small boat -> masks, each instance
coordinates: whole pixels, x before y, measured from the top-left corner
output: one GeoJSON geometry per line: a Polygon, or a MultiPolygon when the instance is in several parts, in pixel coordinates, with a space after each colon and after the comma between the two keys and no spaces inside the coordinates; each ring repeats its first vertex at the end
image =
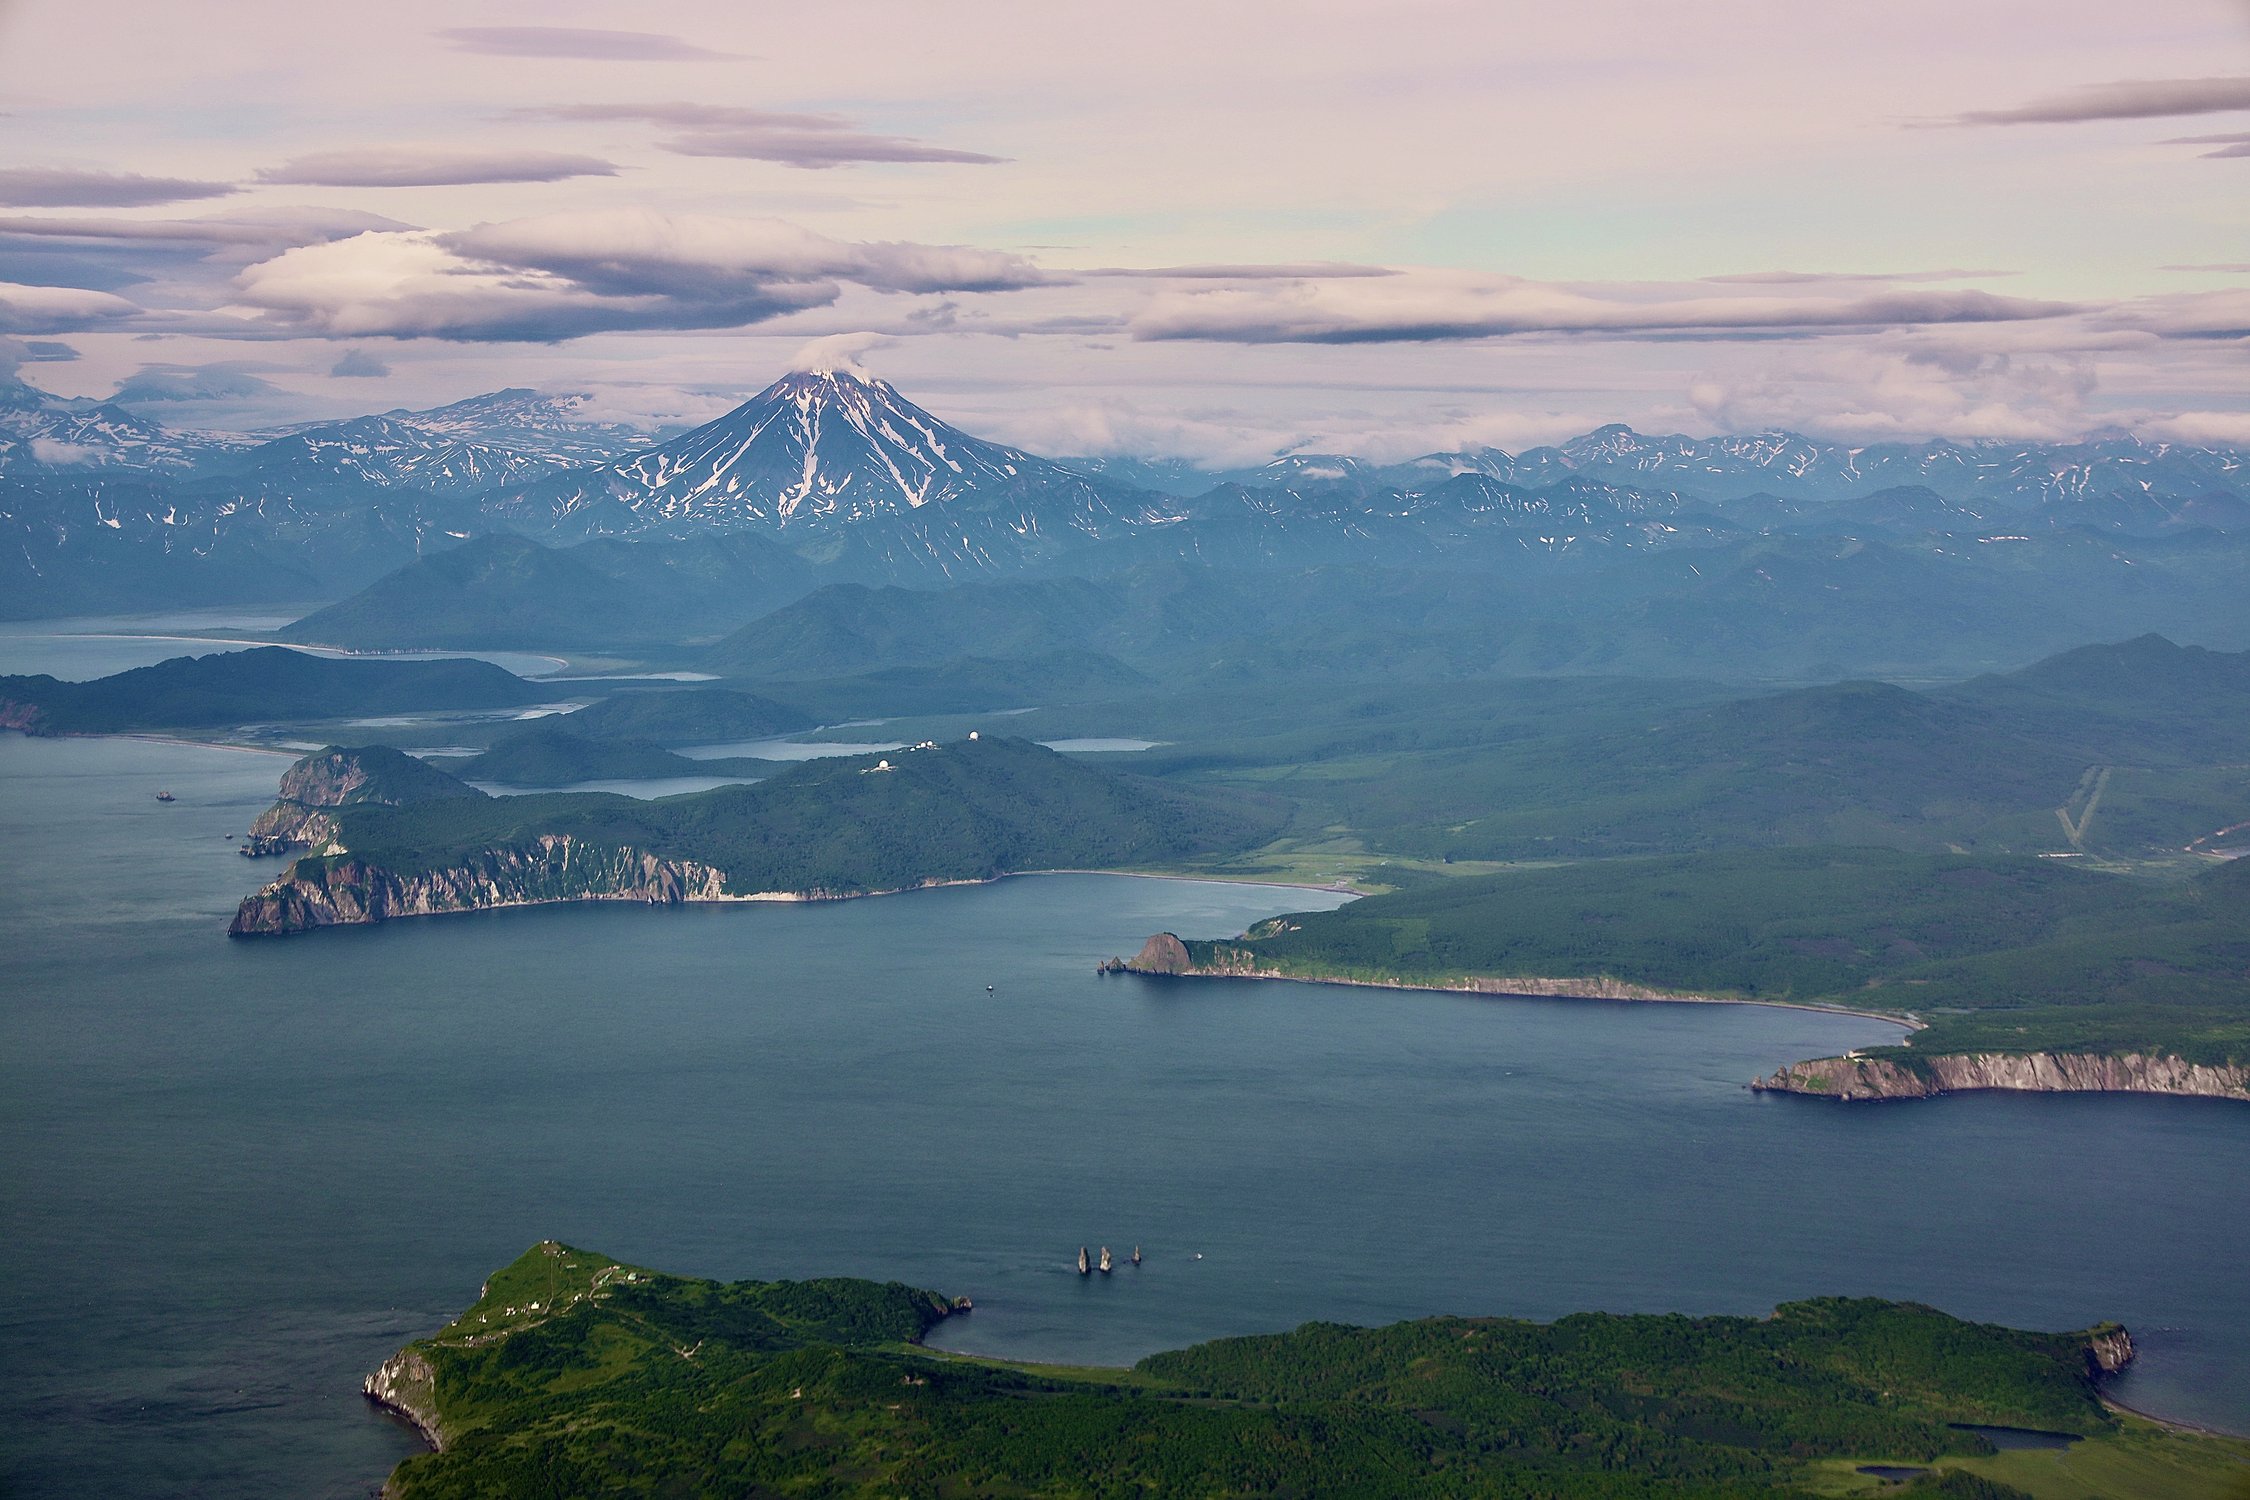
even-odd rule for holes
{"type": "Polygon", "coordinates": [[[987,994],[995,993],[995,987],[988,983],[987,988],[987,994]]]}
{"type": "Polygon", "coordinates": [[[1143,1259],[1140,1247],[1136,1245],[1133,1250],[1130,1257],[1130,1263],[1136,1266],[1140,1265],[1143,1259]]]}
{"type": "Polygon", "coordinates": [[[1106,1245],[1101,1248],[1098,1266],[1099,1271],[1105,1275],[1111,1274],[1114,1266],[1110,1249],[1106,1245]]]}
{"type": "Polygon", "coordinates": [[[1083,1277],[1090,1274],[1090,1263],[1087,1248],[1082,1245],[1078,1252],[1076,1265],[1078,1274],[1083,1277]]]}
{"type": "Polygon", "coordinates": [[[173,794],[166,790],[161,790],[155,794],[155,799],[161,803],[170,803],[176,800],[173,794]]]}

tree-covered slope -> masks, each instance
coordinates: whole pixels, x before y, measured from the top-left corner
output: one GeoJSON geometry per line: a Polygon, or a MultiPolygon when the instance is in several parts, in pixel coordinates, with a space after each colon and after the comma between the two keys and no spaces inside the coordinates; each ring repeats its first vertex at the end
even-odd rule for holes
{"type": "Polygon", "coordinates": [[[1916,1057],[1947,1051],[2161,1053],[2208,1064],[2250,1064],[2250,866],[2235,860],[2188,882],[2163,886],[2028,857],[1924,855],[1865,848],[1800,848],[1589,863],[1430,882],[1334,910],[1274,917],[1237,938],[1184,943],[1192,970],[1444,986],[1481,978],[1609,979],[1664,992],[1842,1006],[1918,1016],[1929,1022],[1908,1051],[1916,1057]]]}
{"type": "MultiPolygon", "coordinates": [[[[664,1276],[549,1241],[494,1276],[477,1304],[434,1336],[407,1346],[368,1382],[371,1394],[411,1416],[444,1446],[399,1465],[385,1491],[397,1500],[575,1494],[1004,1497],[1273,1496],[1705,1497],[1824,1493],[1856,1463],[1989,1464],[1990,1445],[1957,1423],[2012,1425],[2083,1436],[2090,1449],[2120,1446],[2125,1429],[2099,1402],[2098,1377],[2131,1347],[2114,1324],[2076,1334],[2031,1333],[1958,1321],[1925,1306],[1834,1298],[1787,1304],[1769,1318],[1578,1315],[1550,1324],[1448,1316],[1368,1330],[1323,1324],[1155,1355],[1129,1371],[1063,1371],[930,1356],[912,1346],[950,1307],[945,1299],[894,1282],[720,1283],[664,1276]]],[[[2178,1436],[2168,1447],[2223,1467],[2242,1445],[2178,1436]]],[[[2017,1496],[2006,1486],[1978,1490],[1959,1471],[1943,1494],[2017,1496]]]]}

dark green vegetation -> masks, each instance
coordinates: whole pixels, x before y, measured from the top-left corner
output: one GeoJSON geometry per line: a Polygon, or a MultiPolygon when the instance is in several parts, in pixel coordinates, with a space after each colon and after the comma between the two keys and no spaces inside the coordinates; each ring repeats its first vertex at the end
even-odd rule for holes
{"type": "Polygon", "coordinates": [[[801,709],[755,694],[719,688],[621,691],[575,712],[567,720],[569,732],[586,739],[644,740],[666,745],[702,744],[771,737],[814,727],[815,719],[801,709]]]}
{"type": "MultiPolygon", "coordinates": [[[[1151,1357],[1129,1371],[1027,1369],[927,1355],[912,1344],[946,1314],[944,1299],[899,1285],[851,1281],[714,1283],[663,1276],[549,1242],[494,1276],[474,1308],[386,1365],[391,1399],[443,1433],[443,1450],[402,1463],[386,1491],[404,1500],[575,1494],[919,1496],[1297,1496],[1714,1497],[1832,1492],[1835,1465],[1882,1462],[1949,1467],[1991,1452],[1982,1439],[1948,1424],[2017,1425],[2086,1436],[2090,1450],[2118,1442],[2125,1429],[2099,1402],[2089,1334],[2039,1334],[1961,1322],[1924,1306],[1833,1298],[1787,1304],[1769,1318],[1576,1315],[1546,1326],[1506,1319],[1435,1318],[1372,1330],[1314,1323],[1289,1334],[1226,1340],[1151,1357]]],[[[2007,1498],[2023,1491],[1939,1474],[1915,1493],[2007,1498]]],[[[2237,1445],[2174,1437],[2173,1446],[2230,1460],[2237,1445]]]]}
{"type": "MultiPolygon", "coordinates": [[[[567,839],[587,848],[695,862],[724,872],[726,893],[858,894],[1049,868],[1127,868],[1178,863],[1194,856],[1249,847],[1269,836],[1280,815],[1270,805],[1236,794],[1184,789],[1087,765],[1026,741],[989,738],[867,756],[806,762],[759,783],[646,802],[614,795],[564,793],[340,810],[340,837],[349,854],[301,860],[284,880],[332,895],[342,882],[358,889],[461,870],[482,877],[498,857],[547,866],[540,840],[567,839]]],[[[579,857],[575,866],[593,873],[543,875],[536,899],[600,897],[615,869],[579,857]]]]}
{"type": "Polygon", "coordinates": [[[2054,860],[2008,856],[1922,855],[1875,849],[1799,848],[1606,862],[1429,882],[1330,911],[1276,917],[1235,940],[1186,944],[1196,966],[1373,982],[1446,985],[1478,977],[1606,978],[1666,991],[1914,1013],[1930,1023],[1909,1049],[1879,1049],[1871,1055],[1899,1058],[1964,1051],[2161,1052],[2209,1064],[2250,1062],[2250,862],[2236,860],[2183,883],[2163,884],[2083,871],[2054,860]]]}
{"type": "Polygon", "coordinates": [[[755,776],[771,769],[771,763],[737,758],[701,762],[675,753],[648,739],[585,736],[574,732],[579,715],[573,714],[565,721],[558,715],[501,733],[480,755],[446,764],[459,778],[525,787],[562,786],[589,781],[741,774],[755,776]]]}
{"type": "Polygon", "coordinates": [[[110,733],[176,728],[210,728],[284,719],[301,720],[433,710],[497,708],[535,702],[543,690],[490,663],[467,659],[424,661],[362,661],[314,655],[277,646],[199,656],[184,656],[88,682],[64,682],[48,676],[0,677],[0,725],[45,733],[110,733]]]}
{"type": "Polygon", "coordinates": [[[1565,858],[1812,843],[1874,843],[1904,848],[2076,853],[2119,861],[2178,860],[2186,846],[2250,815],[2250,653],[2216,653],[2154,637],[2072,651],[2019,672],[1915,691],[1879,682],[1846,682],[1745,697],[1705,682],[1586,678],[1390,686],[1336,685],[1317,692],[1260,682],[1024,716],[1019,730],[1041,737],[1130,733],[1173,742],[1134,760],[1153,774],[1272,790],[1297,804],[1291,836],[1371,870],[1368,854],[1439,862],[1565,858]]]}

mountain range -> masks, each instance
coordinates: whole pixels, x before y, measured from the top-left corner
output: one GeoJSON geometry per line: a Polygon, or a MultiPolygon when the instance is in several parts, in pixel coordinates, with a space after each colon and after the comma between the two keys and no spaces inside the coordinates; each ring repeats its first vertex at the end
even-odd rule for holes
{"type": "MultiPolygon", "coordinates": [[[[2250,464],[2240,452],[2114,437],[2068,444],[1831,444],[1785,432],[1705,438],[1642,435],[1620,424],[1515,455],[1487,446],[1385,465],[1349,455],[1290,454],[1249,470],[1201,471],[1175,461],[1048,459],[967,434],[919,407],[886,382],[848,370],[795,370],[717,420],[667,439],[591,416],[587,399],[513,389],[434,408],[310,424],[258,439],[173,432],[121,405],[53,397],[18,381],[0,389],[0,615],[23,617],[129,608],[336,599],[471,539],[501,532],[543,545],[706,544],[723,535],[758,544],[767,585],[742,595],[725,582],[731,563],[703,570],[716,592],[705,635],[723,634],[764,609],[826,583],[937,585],[1029,574],[1101,575],[1167,561],[1230,569],[1362,564],[1486,572],[1616,565],[1637,556],[1734,552],[1783,536],[1978,551],[2079,531],[2140,542],[2250,530],[2250,464]]],[[[637,563],[621,570],[647,578],[674,570],[637,563]]]]}

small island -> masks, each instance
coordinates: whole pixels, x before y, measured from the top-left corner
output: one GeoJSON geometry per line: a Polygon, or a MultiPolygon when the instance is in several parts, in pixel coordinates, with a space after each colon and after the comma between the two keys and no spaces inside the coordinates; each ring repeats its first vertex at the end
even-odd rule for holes
{"type": "Polygon", "coordinates": [[[1372,1329],[1314,1322],[1289,1333],[1227,1339],[1148,1357],[1129,1369],[1069,1369],[949,1355],[920,1347],[958,1302],[902,1283],[840,1279],[726,1283],[675,1277],[549,1240],[490,1277],[477,1301],[443,1329],[400,1350],[365,1380],[368,1397],[414,1425],[434,1451],[402,1462],[383,1489],[390,1500],[547,1494],[1060,1497],[1108,1494],[1657,1497],[1888,1493],[2007,1500],[2050,1492],[2056,1449],[1996,1449],[1985,1432],[2027,1428],[2105,1474],[2122,1494],[2213,1495],[2250,1461],[2250,1443],[2168,1428],[2105,1405],[2102,1381],[2134,1357],[2130,1333],[2114,1323],[2070,1333],[2035,1333],[1960,1321],[1923,1305],[1825,1297],[1783,1305],[1766,1318],[1579,1314],[1545,1325],[1505,1318],[1437,1317],[1372,1329]],[[1911,1475],[1903,1489],[1868,1471],[1911,1475]]]}

